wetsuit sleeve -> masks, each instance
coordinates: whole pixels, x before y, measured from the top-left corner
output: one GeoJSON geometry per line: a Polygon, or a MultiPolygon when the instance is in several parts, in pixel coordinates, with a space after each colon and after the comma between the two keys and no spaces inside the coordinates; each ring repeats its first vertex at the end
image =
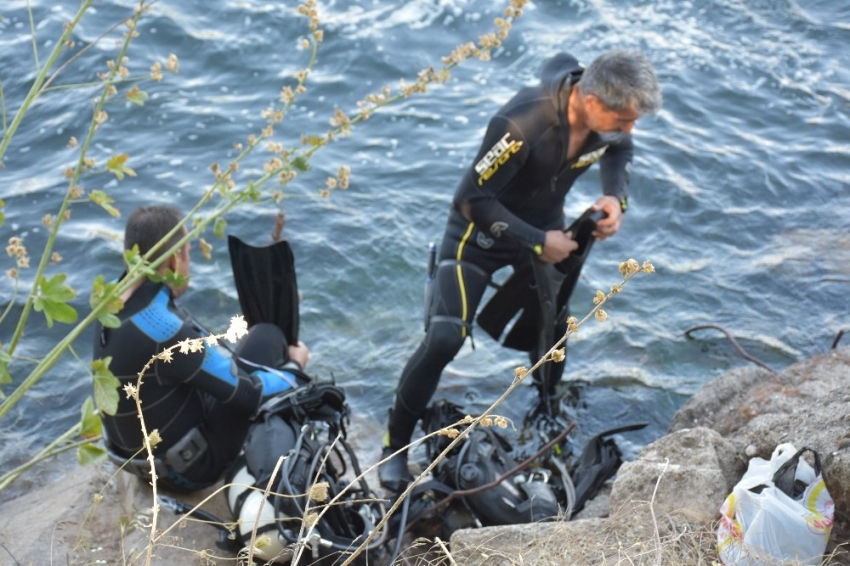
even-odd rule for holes
{"type": "MultiPolygon", "coordinates": [[[[157,378],[164,385],[189,385],[207,393],[221,402],[237,411],[252,413],[269,397],[291,388],[296,379],[291,373],[282,370],[278,372],[259,370],[249,374],[238,368],[229,355],[218,348],[207,345],[202,351],[181,353],[179,349],[173,352],[171,362],[157,360],[155,370],[157,378]]],[[[196,338],[195,334],[189,331],[188,325],[184,325],[179,333],[163,345],[163,349],[182,340],[196,338]]]]}
{"type": "Polygon", "coordinates": [[[603,194],[613,196],[622,202],[628,195],[633,155],[633,145],[632,138],[629,134],[620,144],[611,146],[599,160],[601,182],[603,194]]]}
{"type": "Polygon", "coordinates": [[[480,228],[496,238],[504,238],[530,249],[545,242],[545,232],[520,219],[498,200],[513,178],[520,174],[530,152],[530,146],[525,142],[521,126],[504,116],[497,115],[490,122],[481,147],[472,166],[462,180],[454,200],[454,207],[480,228]]]}

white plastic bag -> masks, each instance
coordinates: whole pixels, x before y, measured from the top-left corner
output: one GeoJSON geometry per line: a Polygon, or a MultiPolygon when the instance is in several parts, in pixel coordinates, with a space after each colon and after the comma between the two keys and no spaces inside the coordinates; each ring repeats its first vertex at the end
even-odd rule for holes
{"type": "Polygon", "coordinates": [[[823,480],[818,453],[808,448],[797,450],[791,443],[776,446],[770,461],[759,458],[751,459],[747,471],[721,507],[721,520],[717,531],[719,555],[724,564],[731,566],[762,566],[789,563],[820,565],[827,544],[834,518],[834,505],[823,480]],[[806,451],[813,452],[815,459],[815,469],[800,457],[806,451]]]}

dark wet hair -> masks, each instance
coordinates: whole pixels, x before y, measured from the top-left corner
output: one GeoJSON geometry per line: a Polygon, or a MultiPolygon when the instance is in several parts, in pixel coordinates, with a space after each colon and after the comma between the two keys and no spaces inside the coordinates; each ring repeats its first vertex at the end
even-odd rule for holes
{"type": "Polygon", "coordinates": [[[652,64],[642,52],[634,50],[612,50],[596,58],[584,71],[578,84],[583,94],[592,94],[610,109],[617,111],[632,107],[641,114],[653,113],[660,109],[662,102],[662,97],[652,64]]]}
{"type": "MultiPolygon", "coordinates": [[[[182,212],[175,208],[161,205],[137,208],[129,217],[125,231],[124,244],[125,250],[129,250],[138,245],[140,255],[144,255],[157,243],[179,224],[183,217],[182,212]]],[[[173,247],[184,235],[181,231],[172,236],[167,243],[160,247],[150,259],[152,261],[160,257],[162,253],[173,247]]]]}

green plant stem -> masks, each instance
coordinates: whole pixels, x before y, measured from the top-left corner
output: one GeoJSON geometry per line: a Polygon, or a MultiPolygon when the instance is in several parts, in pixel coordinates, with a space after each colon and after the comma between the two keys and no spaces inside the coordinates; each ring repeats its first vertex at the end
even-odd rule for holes
{"type": "MultiPolygon", "coordinates": [[[[283,462],[287,456],[281,455],[278,459],[276,464],[268,481],[262,498],[260,502],[260,506],[257,512],[257,517],[261,516],[263,505],[268,502],[267,498],[271,490],[274,481],[283,462]]],[[[249,547],[248,562],[249,564],[253,563],[253,555],[255,548],[255,544],[257,533],[257,531],[260,521],[255,519],[251,534],[249,547]]],[[[296,557],[296,559],[296,565],[298,562],[296,557]]]]}
{"type": "Polygon", "coordinates": [[[0,324],[6,318],[13,307],[17,296],[19,278],[18,280],[17,276],[14,280],[14,285],[13,289],[12,296],[7,306],[2,315],[0,315],[0,324]]]}
{"type": "MultiPolygon", "coordinates": [[[[64,351],[96,317],[108,299],[118,296],[137,280],[139,267],[131,268],[124,280],[103,298],[102,302],[62,340],[58,343],[24,380],[13,393],[0,404],[0,417],[1,419],[59,358],[64,351]]],[[[85,156],[92,142],[97,125],[93,119],[85,140],[82,145],[81,154],[64,200],[53,225],[36,273],[33,286],[23,310],[8,350],[10,356],[21,337],[35,298],[38,280],[44,271],[64,215],[69,206],[71,192],[84,168],[85,156]]],[[[154,255],[165,242],[184,227],[186,219],[190,218],[205,204],[211,199],[217,189],[223,187],[224,181],[219,178],[178,226],[148,252],[145,259],[154,255]]],[[[124,44],[105,82],[105,86],[94,112],[95,117],[107,99],[107,87],[112,83],[133,35],[128,33],[124,44]]],[[[228,204],[216,210],[212,216],[199,226],[205,227],[214,218],[220,217],[238,203],[250,197],[250,193],[242,192],[228,204]]],[[[253,151],[266,136],[260,136],[255,142],[241,152],[236,161],[240,160],[253,151]]],[[[254,187],[262,186],[277,174],[279,170],[264,175],[252,183],[254,187]]],[[[199,231],[197,226],[180,240],[175,247],[175,251],[193,235],[199,231]]],[[[308,68],[315,63],[318,44],[314,41],[308,68]]],[[[312,147],[303,154],[305,158],[310,159],[320,146],[312,147]]],[[[166,260],[168,254],[162,254],[159,260],[151,264],[152,269],[166,260]]],[[[141,0],[140,9],[136,11],[135,21],[141,14],[145,1],[141,0]]],[[[361,120],[359,116],[351,121],[355,123],[361,120]]],[[[398,100],[402,95],[391,98],[392,101],[398,100]]],[[[86,0],[85,6],[89,5],[92,0],[86,0]]],[[[299,80],[299,85],[303,84],[303,80],[299,80]]]]}
{"type": "MultiPolygon", "coordinates": [[[[0,82],[0,113],[2,113],[2,128],[4,139],[7,134],[7,113],[5,100],[5,96],[2,85],[2,82],[0,82]]],[[[2,156],[0,156],[0,161],[2,161],[2,156]]]]}
{"type": "Polygon", "coordinates": [[[31,105],[41,95],[41,88],[45,81],[49,71],[62,52],[69,37],[85,13],[91,6],[93,0],[83,0],[74,18],[66,25],[63,33],[45,63],[40,70],[21,106],[8,128],[4,128],[4,136],[0,144],[0,160],[1,162],[16,131],[31,105]]]}
{"type": "MultiPolygon", "coordinates": [[[[4,417],[8,412],[23,396],[58,360],[63,353],[98,316],[110,300],[120,296],[137,281],[143,268],[141,263],[129,268],[126,276],[108,292],[104,296],[100,303],[44,356],[37,365],[23,381],[0,405],[0,420],[4,417]]],[[[190,231],[182,238],[166,253],[150,264],[153,269],[165,262],[172,251],[176,251],[197,233],[201,231],[214,219],[224,214],[239,203],[242,199],[236,199],[222,205],[218,211],[190,231]]],[[[184,222],[199,210],[205,201],[203,198],[184,219],[184,222]]],[[[166,241],[178,230],[176,229],[163,240],[166,241]]],[[[155,252],[153,247],[149,255],[155,252]]]]}
{"type": "MultiPolygon", "coordinates": [[[[42,88],[42,92],[46,92],[49,90],[49,86],[62,72],[66,68],[85,53],[91,49],[96,45],[110,33],[120,26],[123,22],[124,21],[117,22],[107,29],[99,36],[75,53],[66,61],[61,65],[57,69],[44,84],[42,88]]],[[[151,2],[152,4],[156,2],[151,2]]]]}
{"type": "MultiPolygon", "coordinates": [[[[247,200],[249,195],[243,192],[236,195],[230,200],[220,203],[212,214],[186,233],[177,243],[155,260],[148,264],[139,263],[129,268],[125,277],[106,293],[92,311],[52,348],[23,381],[0,405],[0,420],[4,417],[9,411],[23,396],[58,360],[64,352],[80,335],[86,327],[97,319],[99,314],[112,299],[119,297],[138,280],[145,266],[155,269],[167,260],[170,255],[178,250],[189,240],[199,234],[216,219],[222,216],[238,205],[247,200]]],[[[183,221],[145,255],[145,260],[154,255],[160,247],[183,228],[188,220],[194,216],[209,200],[223,181],[219,180],[211,187],[185,217],[183,221]]],[[[256,145],[242,151],[241,158],[248,154],[256,145]]],[[[53,230],[48,244],[51,245],[56,234],[53,230]]],[[[45,253],[42,257],[43,262],[49,256],[45,253]]]]}
{"type": "MultiPolygon", "coordinates": [[[[84,83],[66,84],[47,87],[42,89],[42,93],[80,88],[87,88],[99,86],[103,84],[101,81],[91,81],[93,82],[84,83]]],[[[128,82],[138,82],[150,78],[145,75],[139,75],[141,76],[129,77],[122,79],[113,84],[122,84],[128,82]]]]}
{"type": "Polygon", "coordinates": [[[72,345],[68,345],[68,350],[74,358],[78,361],[90,378],[94,379],[90,364],[86,363],[82,359],[77,353],[72,345]]]}
{"type": "Polygon", "coordinates": [[[34,55],[36,70],[40,70],[40,66],[36,36],[35,29],[34,18],[31,5],[30,0],[27,0],[27,9],[31,31],[32,39],[32,44],[34,55]]]}
{"type": "Polygon", "coordinates": [[[14,360],[16,360],[33,363],[33,364],[37,364],[39,361],[39,359],[27,357],[25,356],[15,356],[14,360]]]}
{"type": "Polygon", "coordinates": [[[75,423],[72,427],[52,442],[27,462],[8,472],[0,477],[0,492],[4,489],[21,474],[40,462],[63,452],[94,441],[99,440],[99,437],[95,439],[88,439],[74,442],[70,444],[63,444],[80,433],[81,427],[81,423],[75,423]]]}
{"type": "MultiPolygon", "coordinates": [[[[97,118],[109,96],[108,91],[118,73],[132,39],[132,34],[128,32],[113,66],[104,82],[104,86],[94,110],[87,134],[80,151],[80,156],[62,203],[51,227],[50,232],[33,279],[33,283],[9,346],[8,353],[13,354],[15,348],[23,333],[24,328],[36,297],[39,279],[43,276],[44,271],[49,261],[58,232],[63,223],[73,191],[85,167],[85,160],[88,150],[92,143],[98,127],[97,118]]],[[[133,19],[135,24],[142,15],[145,0],[141,0],[137,11],[133,19]]],[[[89,5],[92,0],[85,0],[83,5],[89,5]]],[[[61,44],[67,39],[64,33],[61,44]]]]}
{"type": "Polygon", "coordinates": [[[56,363],[67,347],[75,341],[87,326],[97,318],[97,311],[93,311],[79,323],[64,337],[41,359],[37,365],[15,390],[0,404],[0,418],[1,420],[20,399],[44,374],[51,367],[56,363]]]}

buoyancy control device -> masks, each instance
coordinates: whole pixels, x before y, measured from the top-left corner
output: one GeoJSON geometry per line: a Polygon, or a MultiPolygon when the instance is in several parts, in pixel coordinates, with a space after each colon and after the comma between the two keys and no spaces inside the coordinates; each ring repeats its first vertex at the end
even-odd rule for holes
{"type": "MultiPolygon", "coordinates": [[[[566,510],[556,494],[564,488],[558,485],[564,480],[569,482],[569,476],[561,478],[549,469],[536,465],[517,471],[518,463],[510,454],[511,446],[505,438],[491,426],[475,428],[464,441],[453,448],[435,469],[434,476],[437,481],[461,494],[447,511],[446,516],[450,518],[450,525],[444,525],[444,531],[452,531],[461,528],[538,522],[563,516],[566,510]]],[[[437,401],[431,408],[425,419],[425,430],[429,432],[437,431],[460,421],[464,416],[459,406],[446,401],[437,401]]],[[[429,459],[436,459],[452,441],[447,436],[435,435],[428,440],[427,448],[429,459]]]]}
{"type": "MultiPolygon", "coordinates": [[[[384,515],[383,505],[362,476],[356,456],[346,440],[347,407],[342,389],[330,383],[313,382],[288,394],[273,398],[262,407],[245,443],[244,452],[226,479],[226,498],[233,517],[238,521],[237,536],[244,545],[255,535],[254,555],[264,562],[332,565],[341,563],[366,541],[384,515]],[[265,491],[270,483],[271,487],[267,497],[265,491]]],[[[374,537],[360,557],[363,561],[385,541],[381,534],[374,537]]]]}

